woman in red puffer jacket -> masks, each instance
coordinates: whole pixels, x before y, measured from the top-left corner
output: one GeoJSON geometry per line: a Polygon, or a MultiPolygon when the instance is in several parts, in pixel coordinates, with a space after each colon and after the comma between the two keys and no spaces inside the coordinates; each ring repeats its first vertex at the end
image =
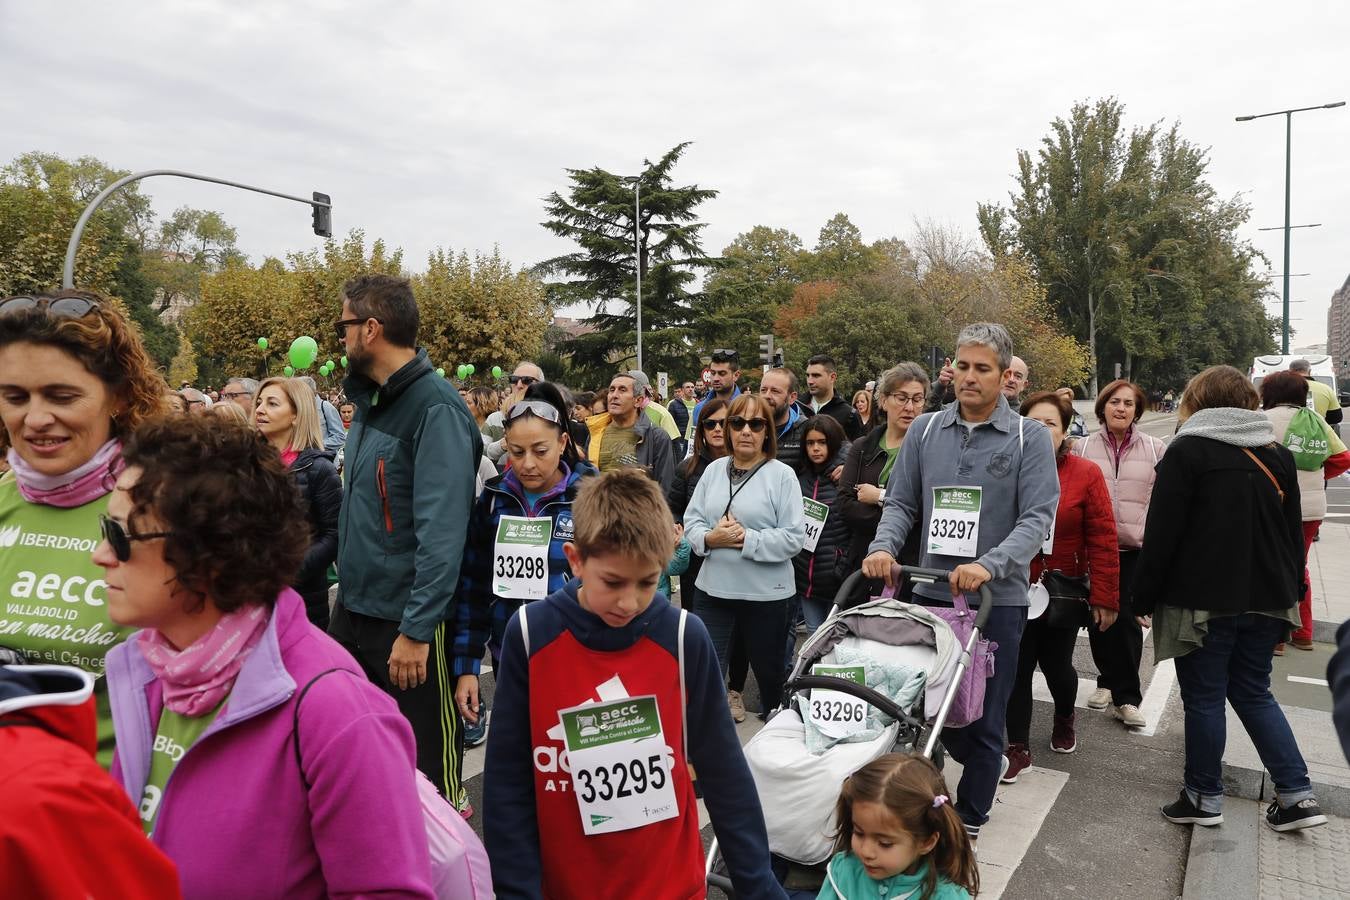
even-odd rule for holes
{"type": "MultiPolygon", "coordinates": [[[[1048,554],[1043,550],[1032,562],[1030,576],[1034,583],[1044,570],[1058,570],[1068,576],[1090,575],[1089,603],[1095,628],[1104,631],[1115,621],[1119,607],[1119,560],[1116,524],[1110,494],[1099,466],[1070,452],[1064,436],[1073,418],[1072,403],[1050,391],[1032,395],[1021,407],[1021,414],[1048,427],[1056,450],[1060,498],[1048,554]]],[[[1020,642],[1017,674],[1007,708],[1008,768],[1001,781],[1013,784],[1022,770],[1030,765],[1029,738],[1032,707],[1032,675],[1039,663],[1056,705],[1050,748],[1059,753],[1072,753],[1076,748],[1074,705],[1079,681],[1072,659],[1079,628],[1050,626],[1043,616],[1028,621],[1020,642]]]]}

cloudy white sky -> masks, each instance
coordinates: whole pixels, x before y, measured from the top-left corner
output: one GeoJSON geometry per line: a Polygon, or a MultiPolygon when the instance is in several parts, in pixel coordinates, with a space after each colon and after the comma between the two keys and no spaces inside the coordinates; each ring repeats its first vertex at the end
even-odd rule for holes
{"type": "MultiPolygon", "coordinates": [[[[868,240],[910,232],[917,218],[952,224],[974,235],[977,202],[1007,197],[1017,148],[1034,148],[1050,121],[1080,99],[1120,96],[1131,124],[1180,120],[1185,137],[1211,149],[1211,178],[1221,195],[1243,194],[1254,207],[1248,235],[1281,272],[1281,233],[1254,230],[1283,224],[1283,118],[1236,124],[1236,115],[1350,99],[1344,50],[1350,5],[1342,2],[965,2],[687,2],[679,3],[213,2],[0,0],[0,50],[7,87],[0,94],[0,159],[35,148],[72,157],[91,153],[118,169],[182,168],[305,195],[316,189],[332,194],[336,231],[357,227],[405,250],[409,267],[419,269],[432,246],[486,250],[496,243],[515,265],[533,264],[566,248],[541,228],[542,196],[566,186],[563,168],[597,165],[626,174],[683,140],[695,141],[676,175],[722,192],[703,208],[710,251],[757,223],[790,228],[811,245],[825,219],[846,211],[868,240]]],[[[1294,118],[1293,222],[1324,225],[1293,232],[1293,283],[1295,346],[1323,341],[1329,297],[1350,275],[1350,180],[1346,176],[1350,108],[1302,113],[1294,118]]],[[[238,228],[241,248],[255,259],[315,245],[306,208],[210,186],[161,178],[145,183],[162,215],[181,204],[218,210],[238,228]]]]}

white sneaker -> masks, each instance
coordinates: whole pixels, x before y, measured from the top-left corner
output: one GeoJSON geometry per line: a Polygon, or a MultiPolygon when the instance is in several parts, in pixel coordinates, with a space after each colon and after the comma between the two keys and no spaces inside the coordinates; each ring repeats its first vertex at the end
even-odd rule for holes
{"type": "Polygon", "coordinates": [[[1138,707],[1132,704],[1127,704],[1115,707],[1113,713],[1115,718],[1120,720],[1126,727],[1141,728],[1147,725],[1147,721],[1138,707]]]}
{"type": "Polygon", "coordinates": [[[743,702],[741,693],[734,691],[728,691],[728,705],[734,722],[739,723],[743,722],[746,718],[747,714],[743,702]]]}
{"type": "Polygon", "coordinates": [[[1086,704],[1089,709],[1104,709],[1110,704],[1112,697],[1111,690],[1104,688],[1097,688],[1090,696],[1086,704]]]}

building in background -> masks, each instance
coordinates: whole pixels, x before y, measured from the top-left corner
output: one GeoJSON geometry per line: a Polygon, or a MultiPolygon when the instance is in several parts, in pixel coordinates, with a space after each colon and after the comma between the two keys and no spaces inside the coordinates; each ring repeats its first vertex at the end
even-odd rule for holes
{"type": "Polygon", "coordinates": [[[1340,289],[1333,293],[1328,313],[1327,332],[1327,352],[1332,356],[1339,386],[1345,388],[1350,380],[1350,276],[1340,289]]]}

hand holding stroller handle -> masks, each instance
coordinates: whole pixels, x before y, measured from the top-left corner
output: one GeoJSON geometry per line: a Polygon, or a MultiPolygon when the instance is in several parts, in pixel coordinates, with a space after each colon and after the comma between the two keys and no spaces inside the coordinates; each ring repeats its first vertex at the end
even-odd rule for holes
{"type": "MultiPolygon", "coordinates": [[[[893,569],[894,579],[897,585],[902,578],[915,583],[949,584],[951,574],[950,570],[931,569],[914,566],[902,566],[898,564],[893,569]]],[[[862,571],[858,570],[847,577],[837,591],[835,604],[841,611],[860,604],[870,598],[864,596],[858,599],[853,599],[866,579],[862,571]]],[[[980,586],[978,591],[980,599],[976,617],[975,626],[983,632],[986,626],[992,610],[992,596],[987,584],[980,586]]],[[[882,596],[892,596],[893,592],[887,591],[882,596]]]]}

